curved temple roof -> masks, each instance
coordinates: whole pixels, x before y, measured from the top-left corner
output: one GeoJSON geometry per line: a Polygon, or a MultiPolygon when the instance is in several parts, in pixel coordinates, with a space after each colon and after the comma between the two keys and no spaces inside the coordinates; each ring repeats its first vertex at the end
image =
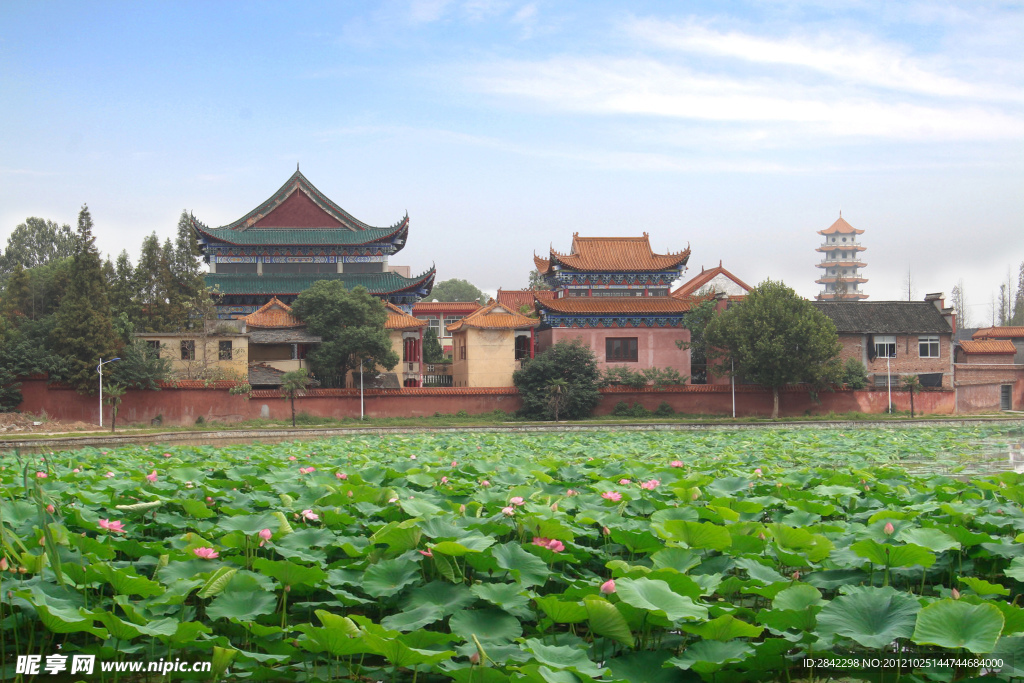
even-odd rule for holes
{"type": "Polygon", "coordinates": [[[549,259],[534,256],[536,268],[543,274],[547,274],[556,265],[570,270],[581,271],[614,272],[630,271],[637,272],[653,272],[680,269],[685,266],[690,254],[690,248],[678,253],[655,254],[651,248],[648,235],[645,231],[641,237],[581,237],[574,232],[571,253],[563,254],[551,249],[549,259]]]}

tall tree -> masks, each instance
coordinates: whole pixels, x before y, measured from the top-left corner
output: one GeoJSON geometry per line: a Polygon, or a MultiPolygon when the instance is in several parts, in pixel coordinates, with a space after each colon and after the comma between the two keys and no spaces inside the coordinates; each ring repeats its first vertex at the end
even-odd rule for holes
{"type": "Polygon", "coordinates": [[[963,282],[961,278],[952,289],[951,298],[953,307],[956,313],[956,320],[958,329],[969,328],[971,324],[966,301],[963,282]]]}
{"type": "Polygon", "coordinates": [[[1013,301],[1013,312],[1010,320],[1010,324],[1016,326],[1024,326],[1024,262],[1022,262],[1019,270],[1017,288],[1013,301]]]}
{"type": "Polygon", "coordinates": [[[69,369],[65,380],[81,392],[91,392],[97,389],[95,366],[101,357],[108,359],[114,357],[118,342],[112,323],[106,285],[103,275],[101,262],[92,230],[93,223],[87,206],[83,205],[79,215],[74,254],[72,258],[68,290],[62,299],[51,335],[54,350],[68,359],[69,369]]]}
{"type": "Polygon", "coordinates": [[[169,278],[167,276],[168,267],[155,232],[143,239],[140,258],[134,273],[135,288],[140,309],[140,320],[138,326],[141,331],[152,332],[170,331],[169,298],[166,287],[169,278]]]}
{"type": "Polygon", "coordinates": [[[477,301],[482,304],[486,303],[488,297],[474,285],[463,279],[450,279],[434,285],[430,296],[440,302],[466,302],[477,301]]]}
{"type": "Polygon", "coordinates": [[[570,341],[562,340],[527,362],[524,367],[513,372],[513,380],[522,400],[521,415],[535,419],[582,419],[590,415],[601,399],[600,390],[601,376],[593,350],[578,338],[570,341]]]}
{"type": "Polygon", "coordinates": [[[0,260],[0,278],[6,279],[18,264],[26,270],[72,256],[75,242],[74,235],[69,225],[59,225],[55,222],[31,216],[23,223],[17,226],[8,238],[7,245],[0,260]]]}
{"type": "Polygon", "coordinates": [[[534,290],[550,290],[551,286],[536,268],[530,271],[528,282],[528,288],[534,290]]]}
{"type": "Polygon", "coordinates": [[[809,382],[816,386],[840,379],[842,369],[838,357],[841,348],[834,322],[781,282],[766,280],[748,293],[745,299],[713,317],[706,327],[704,336],[709,360],[718,362],[711,368],[719,375],[733,374],[731,362],[735,362],[735,373],[773,391],[773,418],[778,418],[779,390],[786,385],[801,382],[809,382]]]}
{"type": "Polygon", "coordinates": [[[299,295],[292,307],[294,314],[305,322],[310,333],[320,336],[323,341],[309,352],[308,358],[314,371],[323,376],[335,374],[345,378],[349,371],[363,366],[368,362],[371,368],[378,365],[390,370],[400,361],[398,355],[393,351],[388,333],[384,328],[388,313],[381,302],[360,286],[348,291],[339,280],[321,280],[299,295]]]}
{"type": "Polygon", "coordinates": [[[15,267],[7,281],[4,291],[3,304],[3,312],[6,317],[13,322],[30,316],[32,312],[32,301],[31,280],[28,272],[19,263],[15,267]]]}

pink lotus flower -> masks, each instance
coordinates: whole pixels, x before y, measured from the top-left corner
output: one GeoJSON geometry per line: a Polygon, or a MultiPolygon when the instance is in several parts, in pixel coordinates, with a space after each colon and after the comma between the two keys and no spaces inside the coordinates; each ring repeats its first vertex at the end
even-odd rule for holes
{"type": "Polygon", "coordinates": [[[299,470],[300,474],[306,474],[311,473],[316,470],[315,469],[315,468],[311,466],[312,467],[300,467],[299,470]]]}
{"type": "Polygon", "coordinates": [[[55,508],[52,504],[48,504],[46,507],[46,511],[51,514],[54,514],[55,510],[55,508]]]}
{"type": "Polygon", "coordinates": [[[71,471],[73,471],[73,473],[80,473],[81,470],[79,468],[75,468],[71,471]]]}
{"type": "Polygon", "coordinates": [[[432,552],[433,551],[429,548],[425,550],[418,550],[418,552],[422,555],[426,557],[433,557],[432,552]]]}
{"type": "Polygon", "coordinates": [[[111,478],[115,476],[114,472],[110,471],[108,471],[104,476],[107,478],[111,478]]]}
{"type": "Polygon", "coordinates": [[[506,515],[507,516],[514,516],[515,514],[515,508],[512,506],[508,506],[503,508],[502,509],[502,513],[506,515]]]}
{"type": "Polygon", "coordinates": [[[219,553],[211,547],[199,547],[193,549],[193,553],[198,557],[202,559],[208,559],[210,560],[219,558],[219,553]]]}
{"type": "Polygon", "coordinates": [[[640,485],[641,488],[647,490],[653,490],[660,485],[660,480],[653,479],[642,483],[640,485]]]}
{"type": "Polygon", "coordinates": [[[614,502],[621,501],[622,497],[621,493],[613,491],[609,491],[601,494],[601,497],[607,500],[616,501],[614,502]]]}
{"type": "Polygon", "coordinates": [[[164,458],[169,458],[171,457],[171,453],[164,453],[162,454],[164,458]]]}
{"type": "Polygon", "coordinates": [[[266,528],[257,533],[261,540],[258,547],[262,547],[266,542],[271,540],[272,536],[272,531],[268,528],[266,528]]]}
{"type": "Polygon", "coordinates": [[[615,583],[613,579],[610,579],[601,585],[599,589],[601,593],[607,595],[615,593],[616,589],[615,583]]]}
{"type": "Polygon", "coordinates": [[[290,461],[296,461],[298,457],[294,456],[289,456],[288,459],[290,461]]]}
{"type": "Polygon", "coordinates": [[[883,530],[886,535],[891,535],[893,534],[895,530],[893,525],[891,522],[887,522],[883,530]]]}
{"type": "Polygon", "coordinates": [[[38,479],[43,479],[48,478],[48,474],[44,472],[40,471],[37,471],[36,475],[38,479]]]}
{"type": "Polygon", "coordinates": [[[479,483],[484,487],[488,487],[491,485],[489,481],[487,480],[483,480],[479,483]]]}
{"type": "Polygon", "coordinates": [[[411,454],[410,457],[410,459],[414,460],[418,457],[414,454],[411,454]]]}
{"type": "Polygon", "coordinates": [[[311,510],[307,509],[301,512],[302,517],[308,521],[319,521],[319,515],[311,510]]]}
{"type": "Polygon", "coordinates": [[[453,468],[457,467],[457,461],[453,460],[452,462],[451,460],[451,467],[453,468]]]}
{"type": "Polygon", "coordinates": [[[763,476],[763,472],[761,468],[759,467],[754,470],[754,474],[759,477],[763,476]]]}
{"type": "Polygon", "coordinates": [[[446,484],[448,483],[448,479],[447,476],[442,476],[439,483],[446,484]]]}
{"type": "Polygon", "coordinates": [[[336,472],[335,475],[339,480],[346,480],[349,476],[345,473],[340,472],[336,472]]]}
{"type": "Polygon", "coordinates": [[[125,533],[122,521],[112,521],[105,519],[99,519],[98,523],[101,529],[116,533],[125,533]]]}
{"type": "Polygon", "coordinates": [[[154,469],[150,474],[146,475],[146,478],[149,482],[154,483],[157,481],[158,475],[157,477],[157,473],[154,469]]]}
{"type": "Polygon", "coordinates": [[[676,468],[680,468],[684,466],[683,462],[679,460],[674,460],[669,463],[670,468],[671,467],[676,468]]]}
{"type": "Polygon", "coordinates": [[[513,505],[518,506],[520,506],[524,504],[524,500],[522,497],[516,496],[517,497],[512,497],[509,502],[513,505]]]}
{"type": "Polygon", "coordinates": [[[570,497],[574,496],[579,495],[579,492],[573,489],[569,489],[568,491],[567,489],[566,495],[570,497]]]}
{"type": "Polygon", "coordinates": [[[397,497],[393,497],[388,500],[388,503],[394,503],[398,501],[398,499],[397,497]]]}
{"type": "Polygon", "coordinates": [[[535,545],[546,548],[555,552],[563,552],[565,548],[564,544],[560,541],[556,539],[551,539],[543,537],[533,537],[532,542],[535,545]]]}
{"type": "Polygon", "coordinates": [[[630,484],[631,483],[629,479],[627,478],[621,478],[618,483],[621,485],[625,486],[630,484]]]}

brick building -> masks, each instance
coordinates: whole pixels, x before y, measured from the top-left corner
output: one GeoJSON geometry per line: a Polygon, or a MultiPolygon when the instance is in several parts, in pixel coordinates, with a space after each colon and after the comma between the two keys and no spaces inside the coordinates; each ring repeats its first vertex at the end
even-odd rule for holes
{"type": "Polygon", "coordinates": [[[923,302],[901,301],[817,301],[812,303],[834,322],[842,345],[841,359],[853,358],[864,364],[874,385],[880,388],[888,385],[891,372],[893,387],[898,384],[902,376],[918,375],[923,385],[929,387],[953,388],[953,351],[952,340],[955,324],[953,309],[946,308],[941,294],[928,294],[923,302]]]}

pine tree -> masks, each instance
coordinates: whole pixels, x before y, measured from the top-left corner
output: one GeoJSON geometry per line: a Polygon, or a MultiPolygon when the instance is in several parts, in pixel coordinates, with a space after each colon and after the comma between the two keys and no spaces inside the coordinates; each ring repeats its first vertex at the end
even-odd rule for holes
{"type": "Polygon", "coordinates": [[[68,289],[60,304],[51,336],[54,350],[68,360],[69,367],[64,379],[81,392],[95,392],[98,388],[95,368],[100,358],[110,359],[116,355],[117,337],[112,324],[106,284],[103,275],[103,268],[92,231],[93,223],[87,206],[83,205],[79,215],[74,254],[72,259],[68,289]]]}
{"type": "Polygon", "coordinates": [[[1022,262],[1019,271],[1017,289],[1013,302],[1013,311],[1010,324],[1016,326],[1024,326],[1024,262],[1022,262]]]}
{"type": "Polygon", "coordinates": [[[20,318],[30,316],[32,311],[32,299],[31,284],[29,275],[19,262],[14,268],[6,284],[3,300],[3,312],[6,318],[15,323],[20,318]]]}
{"type": "Polygon", "coordinates": [[[140,258],[134,274],[135,289],[141,310],[139,327],[141,331],[154,332],[168,331],[168,297],[166,289],[167,278],[165,274],[167,266],[164,261],[158,237],[155,232],[143,239],[140,258]]]}
{"type": "Polygon", "coordinates": [[[138,301],[138,293],[135,287],[135,272],[127,250],[122,250],[114,264],[114,272],[112,277],[109,281],[109,291],[112,313],[115,318],[123,320],[120,327],[126,327],[125,322],[133,329],[138,329],[140,325],[141,312],[138,301]]]}

